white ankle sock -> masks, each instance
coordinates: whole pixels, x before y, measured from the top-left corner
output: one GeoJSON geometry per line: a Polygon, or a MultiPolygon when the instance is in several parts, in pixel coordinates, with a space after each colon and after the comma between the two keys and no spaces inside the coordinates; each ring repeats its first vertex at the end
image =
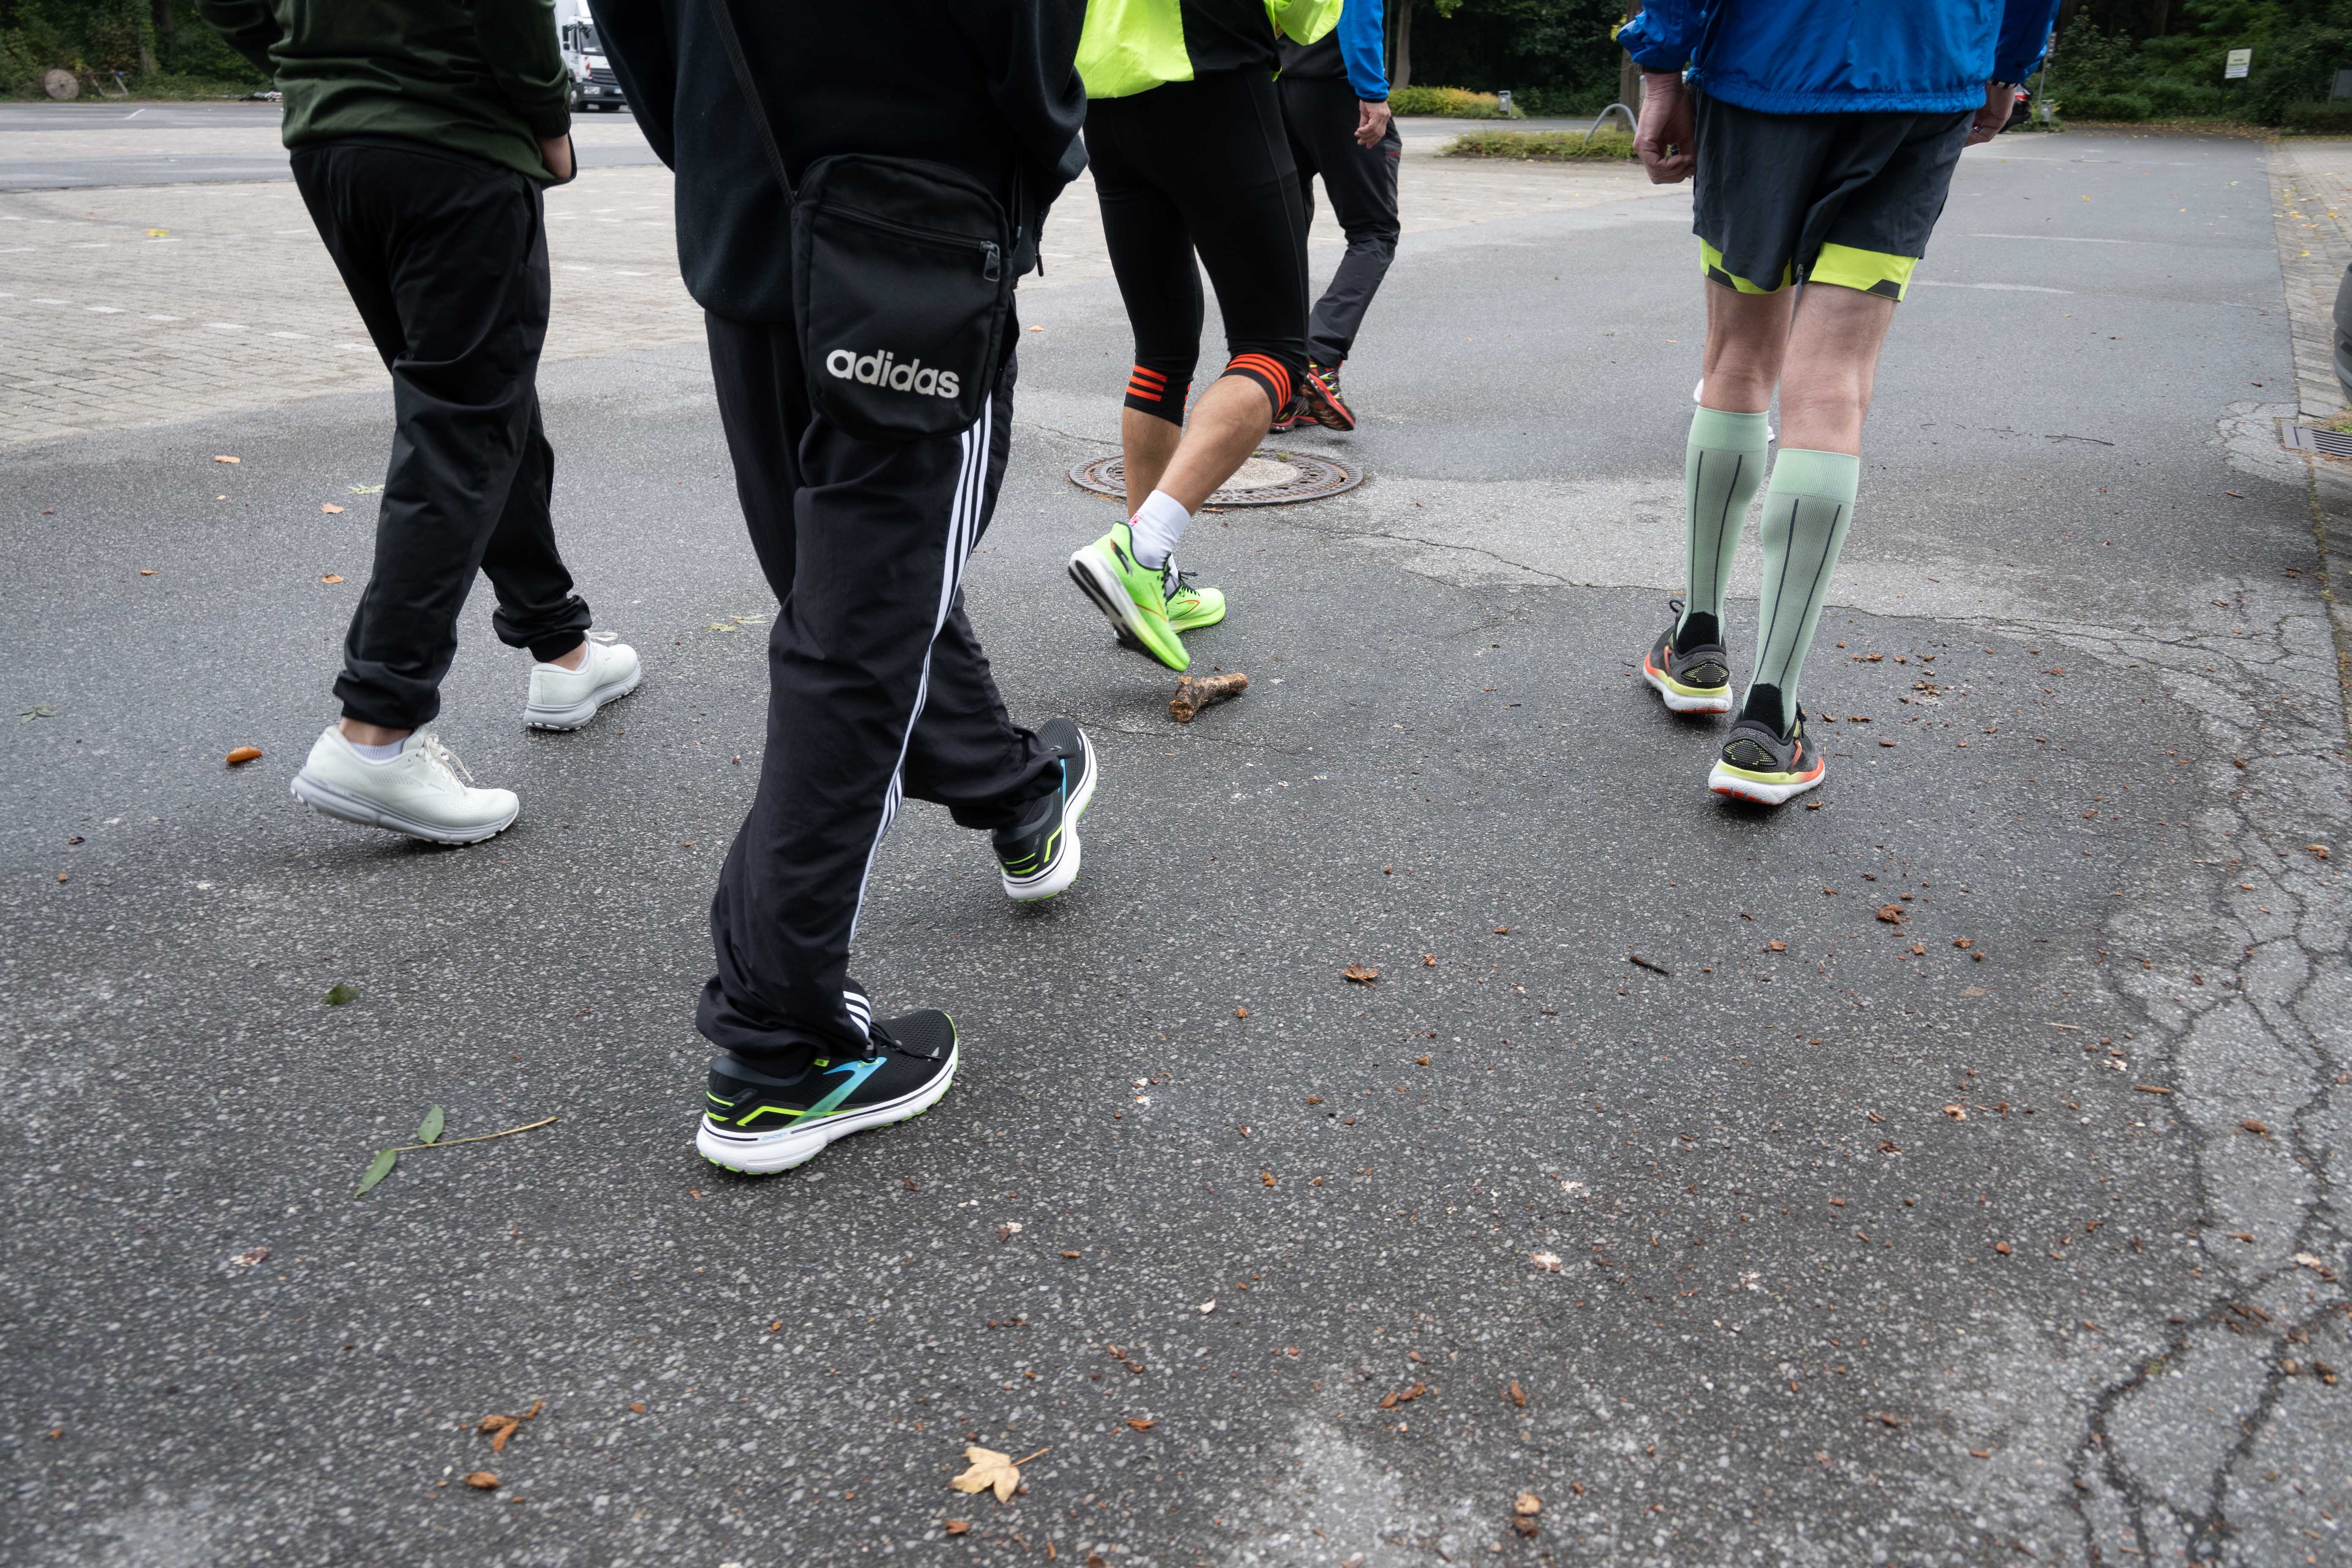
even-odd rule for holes
{"type": "Polygon", "coordinates": [[[1157,489],[1148,496],[1130,521],[1135,558],[1139,564],[1155,571],[1163,567],[1192,519],[1192,515],[1178,500],[1157,489]]]}
{"type": "Polygon", "coordinates": [[[402,752],[405,741],[382,745],[363,744],[347,740],[347,745],[364,761],[375,764],[385,763],[396,759],[402,752]]]}

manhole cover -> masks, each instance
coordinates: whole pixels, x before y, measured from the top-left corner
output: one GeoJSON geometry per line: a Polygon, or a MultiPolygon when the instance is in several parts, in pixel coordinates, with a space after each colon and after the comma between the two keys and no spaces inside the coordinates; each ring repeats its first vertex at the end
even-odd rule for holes
{"type": "Polygon", "coordinates": [[[2352,457],[2352,434],[2282,421],[2281,429],[2284,444],[2292,447],[2315,451],[2336,457],[2352,457]]]}
{"type": "MultiPolygon", "coordinates": [[[[1352,489],[1361,482],[1362,475],[1332,459],[1302,452],[1264,448],[1255,453],[1206,504],[1213,508],[1287,504],[1322,499],[1352,489]]],[[[1125,497],[1123,457],[1114,455],[1080,463],[1068,471],[1071,481],[1086,490],[1118,498],[1125,497]]]]}

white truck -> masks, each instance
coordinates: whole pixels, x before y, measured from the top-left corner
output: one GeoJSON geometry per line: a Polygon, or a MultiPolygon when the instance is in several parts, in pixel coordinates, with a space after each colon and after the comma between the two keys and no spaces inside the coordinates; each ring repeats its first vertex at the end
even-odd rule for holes
{"type": "Polygon", "coordinates": [[[587,110],[617,110],[626,106],[625,92],[604,53],[593,18],[583,11],[578,17],[562,24],[559,29],[562,56],[570,83],[571,107],[575,113],[587,110]]]}

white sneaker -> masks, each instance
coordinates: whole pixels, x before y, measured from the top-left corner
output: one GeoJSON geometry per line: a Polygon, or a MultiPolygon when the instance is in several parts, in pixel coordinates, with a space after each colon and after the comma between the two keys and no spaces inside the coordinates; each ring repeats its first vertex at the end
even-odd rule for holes
{"type": "Polygon", "coordinates": [[[590,722],[603,705],[635,690],[642,678],[641,663],[633,648],[623,643],[599,643],[592,638],[586,642],[587,655],[577,671],[551,663],[535,663],[531,670],[524,716],[529,726],[541,729],[568,731],[581,729],[590,722]]]}
{"type": "Polygon", "coordinates": [[[397,758],[377,764],[359,755],[336,726],[331,725],[314,744],[305,763],[291,783],[291,795],[329,816],[363,826],[381,827],[438,844],[467,844],[488,839],[511,825],[519,813],[519,798],[509,790],[469,787],[464,764],[432,734],[419,731],[406,737],[397,758]]]}

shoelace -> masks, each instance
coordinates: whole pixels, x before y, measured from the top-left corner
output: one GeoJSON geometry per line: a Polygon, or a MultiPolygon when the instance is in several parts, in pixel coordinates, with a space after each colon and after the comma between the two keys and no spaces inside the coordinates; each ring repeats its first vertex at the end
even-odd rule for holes
{"type": "Polygon", "coordinates": [[[1171,601],[1180,595],[1192,590],[1194,585],[1192,574],[1176,568],[1171,555],[1163,572],[1163,601],[1171,601]]]}
{"type": "Polygon", "coordinates": [[[470,773],[458,757],[440,742],[436,734],[427,732],[423,736],[419,749],[427,758],[469,785],[473,783],[470,773]]]}

